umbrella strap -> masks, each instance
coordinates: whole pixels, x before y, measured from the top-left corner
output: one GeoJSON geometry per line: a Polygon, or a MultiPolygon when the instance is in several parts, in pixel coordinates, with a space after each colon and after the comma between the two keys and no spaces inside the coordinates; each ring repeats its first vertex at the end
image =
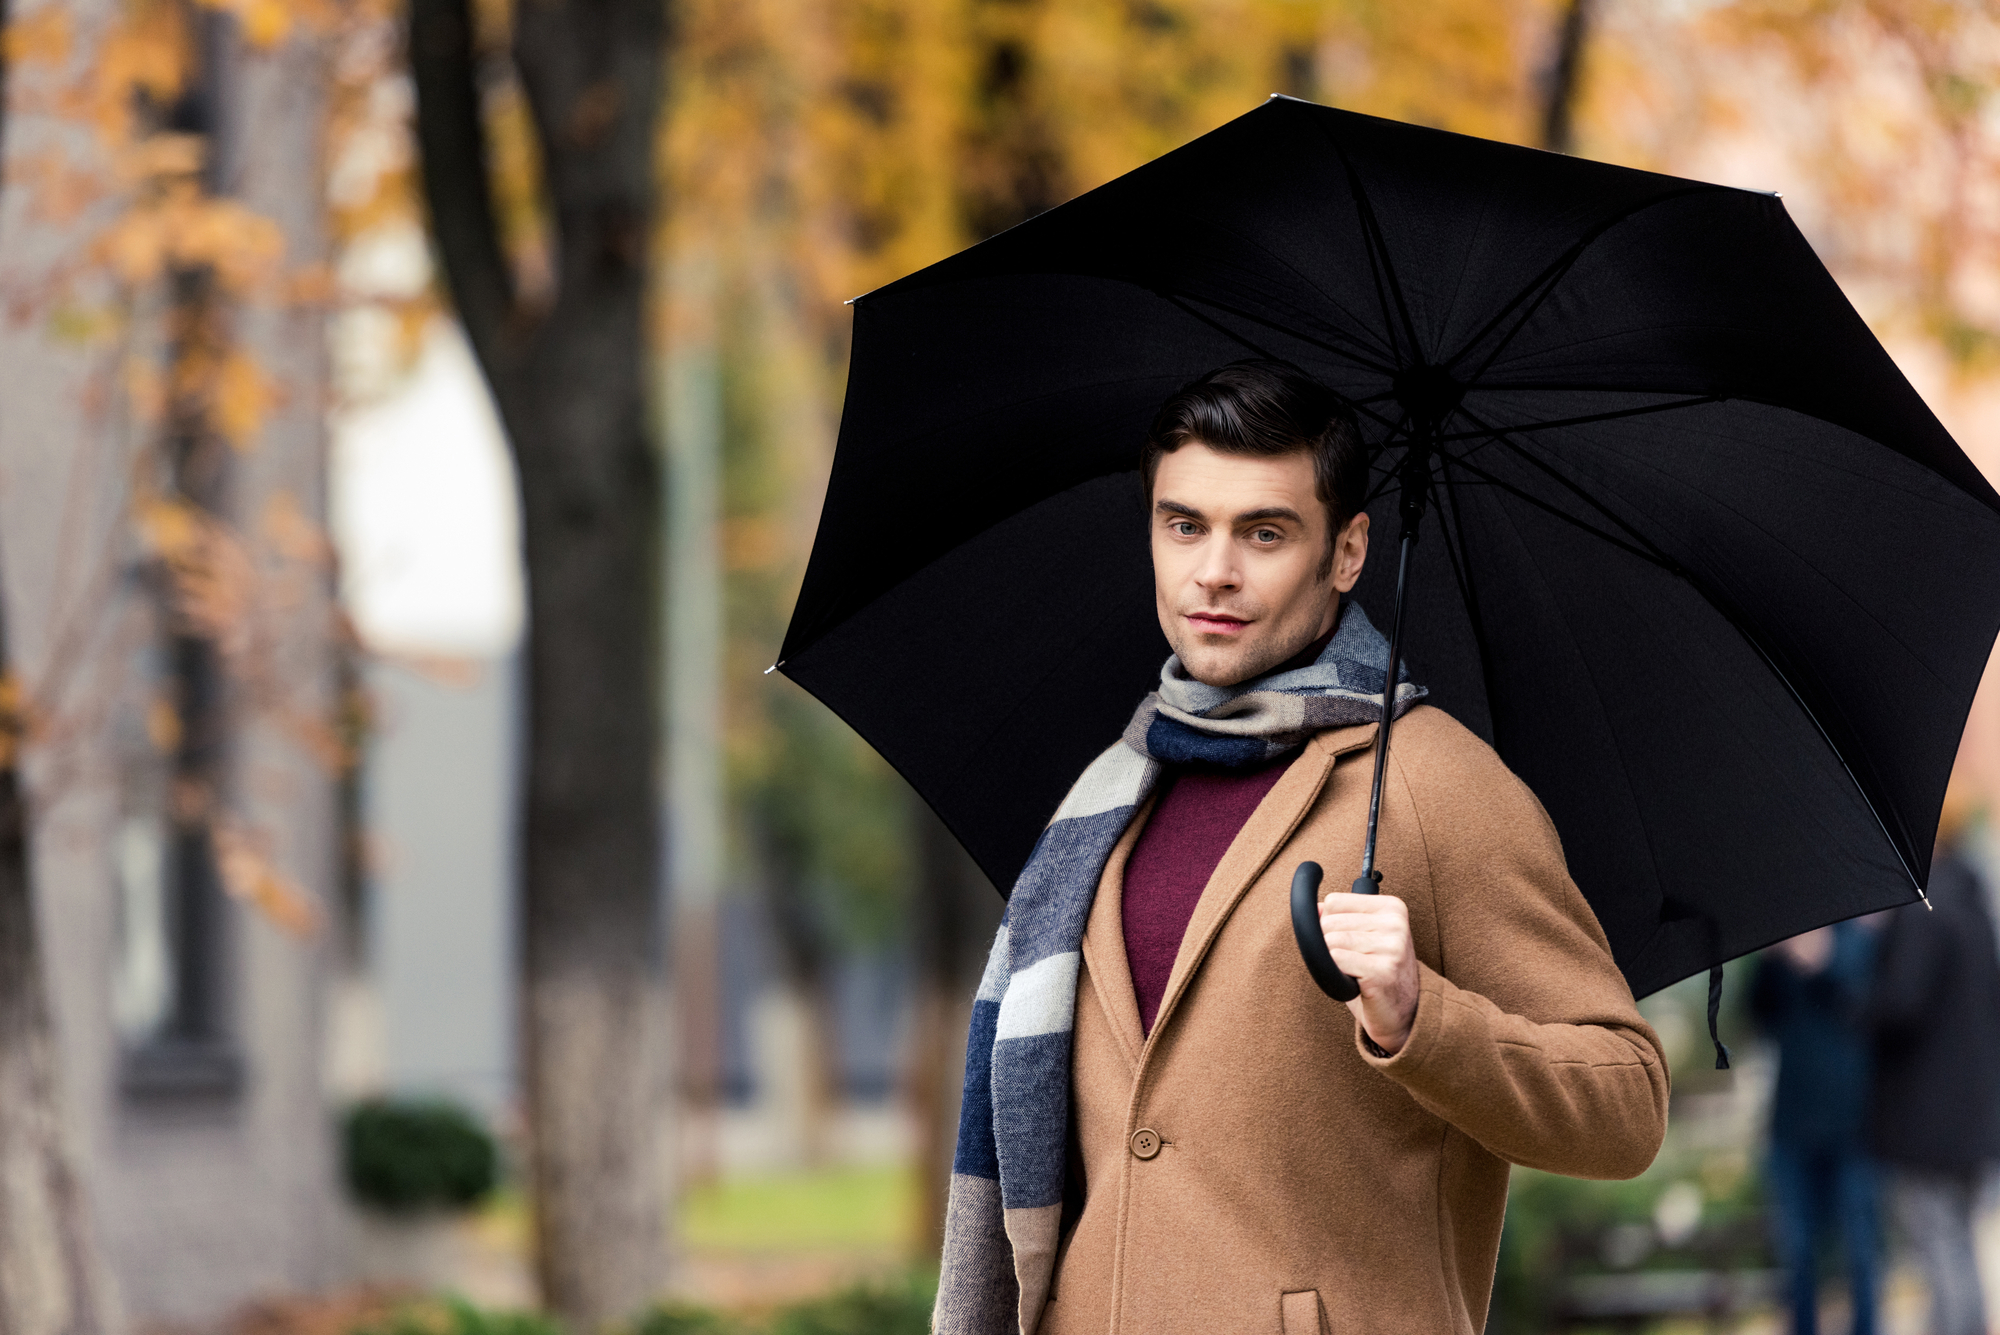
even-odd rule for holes
{"type": "Polygon", "coordinates": [[[1716,1053],[1716,1070],[1729,1070],[1731,1065],[1729,1048],[1720,1040],[1718,1033],[1718,1020],[1722,997],[1724,970],[1720,963],[1711,967],[1709,974],[1707,1009],[1708,1031],[1716,1053]]]}

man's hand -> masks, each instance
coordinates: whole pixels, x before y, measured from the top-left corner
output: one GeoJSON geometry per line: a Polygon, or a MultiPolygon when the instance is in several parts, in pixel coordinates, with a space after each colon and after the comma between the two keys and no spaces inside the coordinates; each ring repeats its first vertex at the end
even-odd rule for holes
{"type": "Polygon", "coordinates": [[[1336,966],[1359,982],[1360,996],[1347,1003],[1376,1047],[1393,1056],[1407,1041],[1416,1014],[1421,988],[1418,964],[1412,941],[1406,903],[1396,896],[1335,893],[1325,896],[1320,903],[1321,929],[1336,966]]]}

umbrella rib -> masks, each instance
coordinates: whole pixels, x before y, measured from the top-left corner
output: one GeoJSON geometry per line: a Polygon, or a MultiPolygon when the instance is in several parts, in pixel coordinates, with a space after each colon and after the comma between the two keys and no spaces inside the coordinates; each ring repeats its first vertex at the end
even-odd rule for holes
{"type": "MultiPolygon", "coordinates": [[[[1398,433],[1407,433],[1410,416],[1406,413],[1392,423],[1378,415],[1372,414],[1389,426],[1389,432],[1370,467],[1374,467],[1393,445],[1398,433]]],[[[1387,492],[1389,486],[1397,480],[1397,470],[1386,468],[1381,482],[1371,489],[1363,502],[1362,509],[1366,509],[1387,492]]]]}
{"type": "MultiPolygon", "coordinates": [[[[1663,553],[1648,554],[1543,501],[1462,459],[1457,462],[1502,490],[1663,569],[1686,582],[1739,633],[1764,662],[1820,734],[1856,789],[1919,895],[1924,887],[1870,792],[1831,733],[1794,682],[1738,612],[1732,600],[1663,553]]],[[[1613,513],[1587,496],[1572,482],[1507,439],[1504,432],[1497,430],[1489,437],[1526,462],[1534,466],[1651,548],[1652,544],[1613,513]]]]}
{"type": "Polygon", "coordinates": [[[1439,457],[1449,459],[1488,484],[1643,561],[1676,575],[1685,574],[1677,565],[1598,527],[1576,516],[1474,464],[1464,454],[1452,455],[1440,449],[1439,457]]]}
{"type": "Polygon", "coordinates": [[[1480,654],[1480,683],[1486,687],[1486,711],[1492,716],[1492,656],[1486,647],[1486,616],[1480,612],[1480,592],[1477,579],[1472,576],[1472,550],[1466,546],[1466,515],[1458,497],[1458,482],[1452,478],[1452,459],[1441,453],[1438,457],[1438,476],[1444,480],[1444,500],[1449,503],[1453,521],[1444,525],[1444,506],[1438,506],[1438,532],[1444,535],[1444,554],[1452,559],[1452,578],[1458,581],[1458,600],[1466,605],[1466,618],[1472,622],[1472,642],[1480,654]]]}
{"type": "Polygon", "coordinates": [[[1462,379],[1471,384],[1486,372],[1589,247],[1613,227],[1654,206],[1697,193],[1720,190],[1724,187],[1696,183],[1637,202],[1600,221],[1553,261],[1443,363],[1450,367],[1467,355],[1505,322],[1518,306],[1529,303],[1512,328],[1507,331],[1477,370],[1462,379]]]}
{"type": "MultiPolygon", "coordinates": [[[[1248,347],[1280,360],[1219,322],[1192,309],[1190,303],[1199,303],[1252,323],[1296,339],[1329,354],[1347,359],[1360,368],[1385,376],[1394,374],[1393,367],[1273,320],[1233,306],[1213,298],[1189,293],[1179,293],[1156,289],[1162,297],[1191,315],[1248,347]]],[[[1351,342],[1360,342],[1345,335],[1340,336],[1351,342]]]]}
{"type": "Polygon", "coordinates": [[[1463,605],[1467,612],[1479,658],[1481,682],[1490,726],[1493,695],[1491,676],[1491,657],[1469,553],[1463,530],[1462,508],[1455,482],[1451,475],[1448,458],[1440,454],[1437,469],[1443,481],[1443,495],[1438,499],[1439,525],[1463,605]],[[1448,502],[1450,524],[1443,521],[1448,502]]]}
{"type": "MultiPolygon", "coordinates": [[[[1634,541],[1644,543],[1658,553],[1658,547],[1580,486],[1566,478],[1548,463],[1523,449],[1507,436],[1514,428],[1499,428],[1487,426],[1486,442],[1497,443],[1527,463],[1543,472],[1628,533],[1634,541]]],[[[1780,539],[1758,524],[1758,529],[1769,539],[1803,561],[1803,557],[1780,539]]],[[[1913,648],[1884,626],[1884,630],[1914,659],[1921,660],[1913,648]]],[[[1880,619],[1875,617],[1861,604],[1843,591],[1843,595],[1863,615],[1881,625],[1880,619]]],[[[1644,461],[1627,459],[1632,463],[1649,468],[1656,473],[1661,472],[1656,465],[1644,461]]],[[[1748,522],[1755,523],[1750,517],[1731,507],[1731,512],[1748,522]]],[[[1465,416],[1474,421],[1480,420],[1468,410],[1461,409],[1465,416]]],[[[1662,551],[1661,559],[1673,564],[1662,551]]],[[[1667,407],[1685,405],[1661,405],[1667,407]]]]}
{"type": "Polygon", "coordinates": [[[1395,331],[1382,285],[1386,276],[1409,346],[1409,357],[1421,360],[1416,332],[1403,294],[1387,255],[1379,224],[1357,170],[1345,147],[1316,117],[1316,127],[1342,163],[1362,226],[1378,301],[1392,336],[1392,356],[1399,351],[1393,344],[1395,331]]]}
{"type": "Polygon", "coordinates": [[[1461,404],[1456,412],[1482,429],[1484,439],[1496,443],[1558,484],[1578,500],[1624,532],[1632,542],[1643,545],[1652,555],[1653,560],[1665,568],[1678,569],[1678,563],[1674,562],[1648,538],[1627,521],[1545,461],[1524,450],[1510,438],[1511,428],[1495,427],[1461,404]]]}
{"type": "MultiPolygon", "coordinates": [[[[1666,885],[1660,856],[1650,825],[1645,819],[1623,746],[1618,741],[1596,672],[1577,646],[1576,652],[1598,707],[1599,714],[1625,782],[1625,791],[1645,840],[1649,866],[1664,904],[1666,885]]],[[[1555,615],[1568,630],[1568,619],[1562,612],[1546,575],[1534,556],[1534,548],[1523,535],[1503,506],[1498,512],[1519,545],[1528,565],[1535,573],[1555,615]]],[[[1648,949],[1665,924],[1656,923],[1640,953],[1648,949]]],[[[1572,632],[1571,644],[1576,647],[1576,639],[1572,632]]]]}
{"type": "MultiPolygon", "coordinates": [[[[1439,440],[1484,439],[1507,433],[1527,433],[1630,418],[1725,401],[1720,396],[1706,395],[1641,407],[1498,428],[1481,423],[1480,431],[1441,435],[1439,440]]],[[[1473,414],[1461,408],[1464,415],[1477,421],[1473,414]]]]}

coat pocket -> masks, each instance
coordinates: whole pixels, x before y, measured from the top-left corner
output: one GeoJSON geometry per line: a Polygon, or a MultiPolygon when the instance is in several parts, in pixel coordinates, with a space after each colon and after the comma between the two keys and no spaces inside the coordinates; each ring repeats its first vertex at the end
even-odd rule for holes
{"type": "Polygon", "coordinates": [[[1318,1290],[1308,1290],[1281,1294],[1281,1318],[1283,1335],[1328,1335],[1328,1326],[1318,1290]]]}

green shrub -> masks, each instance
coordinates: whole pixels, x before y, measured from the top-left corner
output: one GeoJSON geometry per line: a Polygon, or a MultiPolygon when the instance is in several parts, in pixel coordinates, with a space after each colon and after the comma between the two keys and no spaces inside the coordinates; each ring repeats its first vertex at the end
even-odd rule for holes
{"type": "MultiPolygon", "coordinates": [[[[355,1105],[346,1115],[343,1139],[346,1180],[356,1200],[384,1210],[402,1212],[433,1206],[464,1209],[478,1202],[496,1186],[499,1158],[492,1138],[476,1119],[460,1107],[444,1101],[405,1101],[377,1099],[355,1105]]],[[[487,1332],[487,1335],[532,1335],[527,1331],[487,1332]]]]}
{"type": "Polygon", "coordinates": [[[936,1281],[913,1277],[896,1284],[861,1284],[831,1296],[781,1310],[770,1326],[771,1335],[928,1335],[936,1281]]]}
{"type": "Polygon", "coordinates": [[[482,1309],[459,1297],[449,1297],[441,1300],[408,1305],[397,1309],[385,1321],[357,1329],[351,1335],[565,1335],[562,1327],[552,1318],[541,1313],[525,1310],[482,1309]]]}
{"type": "MultiPolygon", "coordinates": [[[[895,1282],[861,1284],[818,1299],[782,1308],[767,1319],[745,1320],[695,1306],[667,1303],[648,1310],[632,1321],[609,1328],[616,1335],[927,1335],[936,1288],[935,1277],[914,1276],[895,1282]]],[[[553,1317],[531,1311],[481,1309],[456,1296],[405,1305],[380,1322],[355,1328],[348,1335],[566,1335],[553,1317]]]]}
{"type": "Polygon", "coordinates": [[[744,1326],[709,1309],[673,1304],[653,1308],[642,1315],[633,1325],[631,1335],[750,1335],[744,1326]]]}

